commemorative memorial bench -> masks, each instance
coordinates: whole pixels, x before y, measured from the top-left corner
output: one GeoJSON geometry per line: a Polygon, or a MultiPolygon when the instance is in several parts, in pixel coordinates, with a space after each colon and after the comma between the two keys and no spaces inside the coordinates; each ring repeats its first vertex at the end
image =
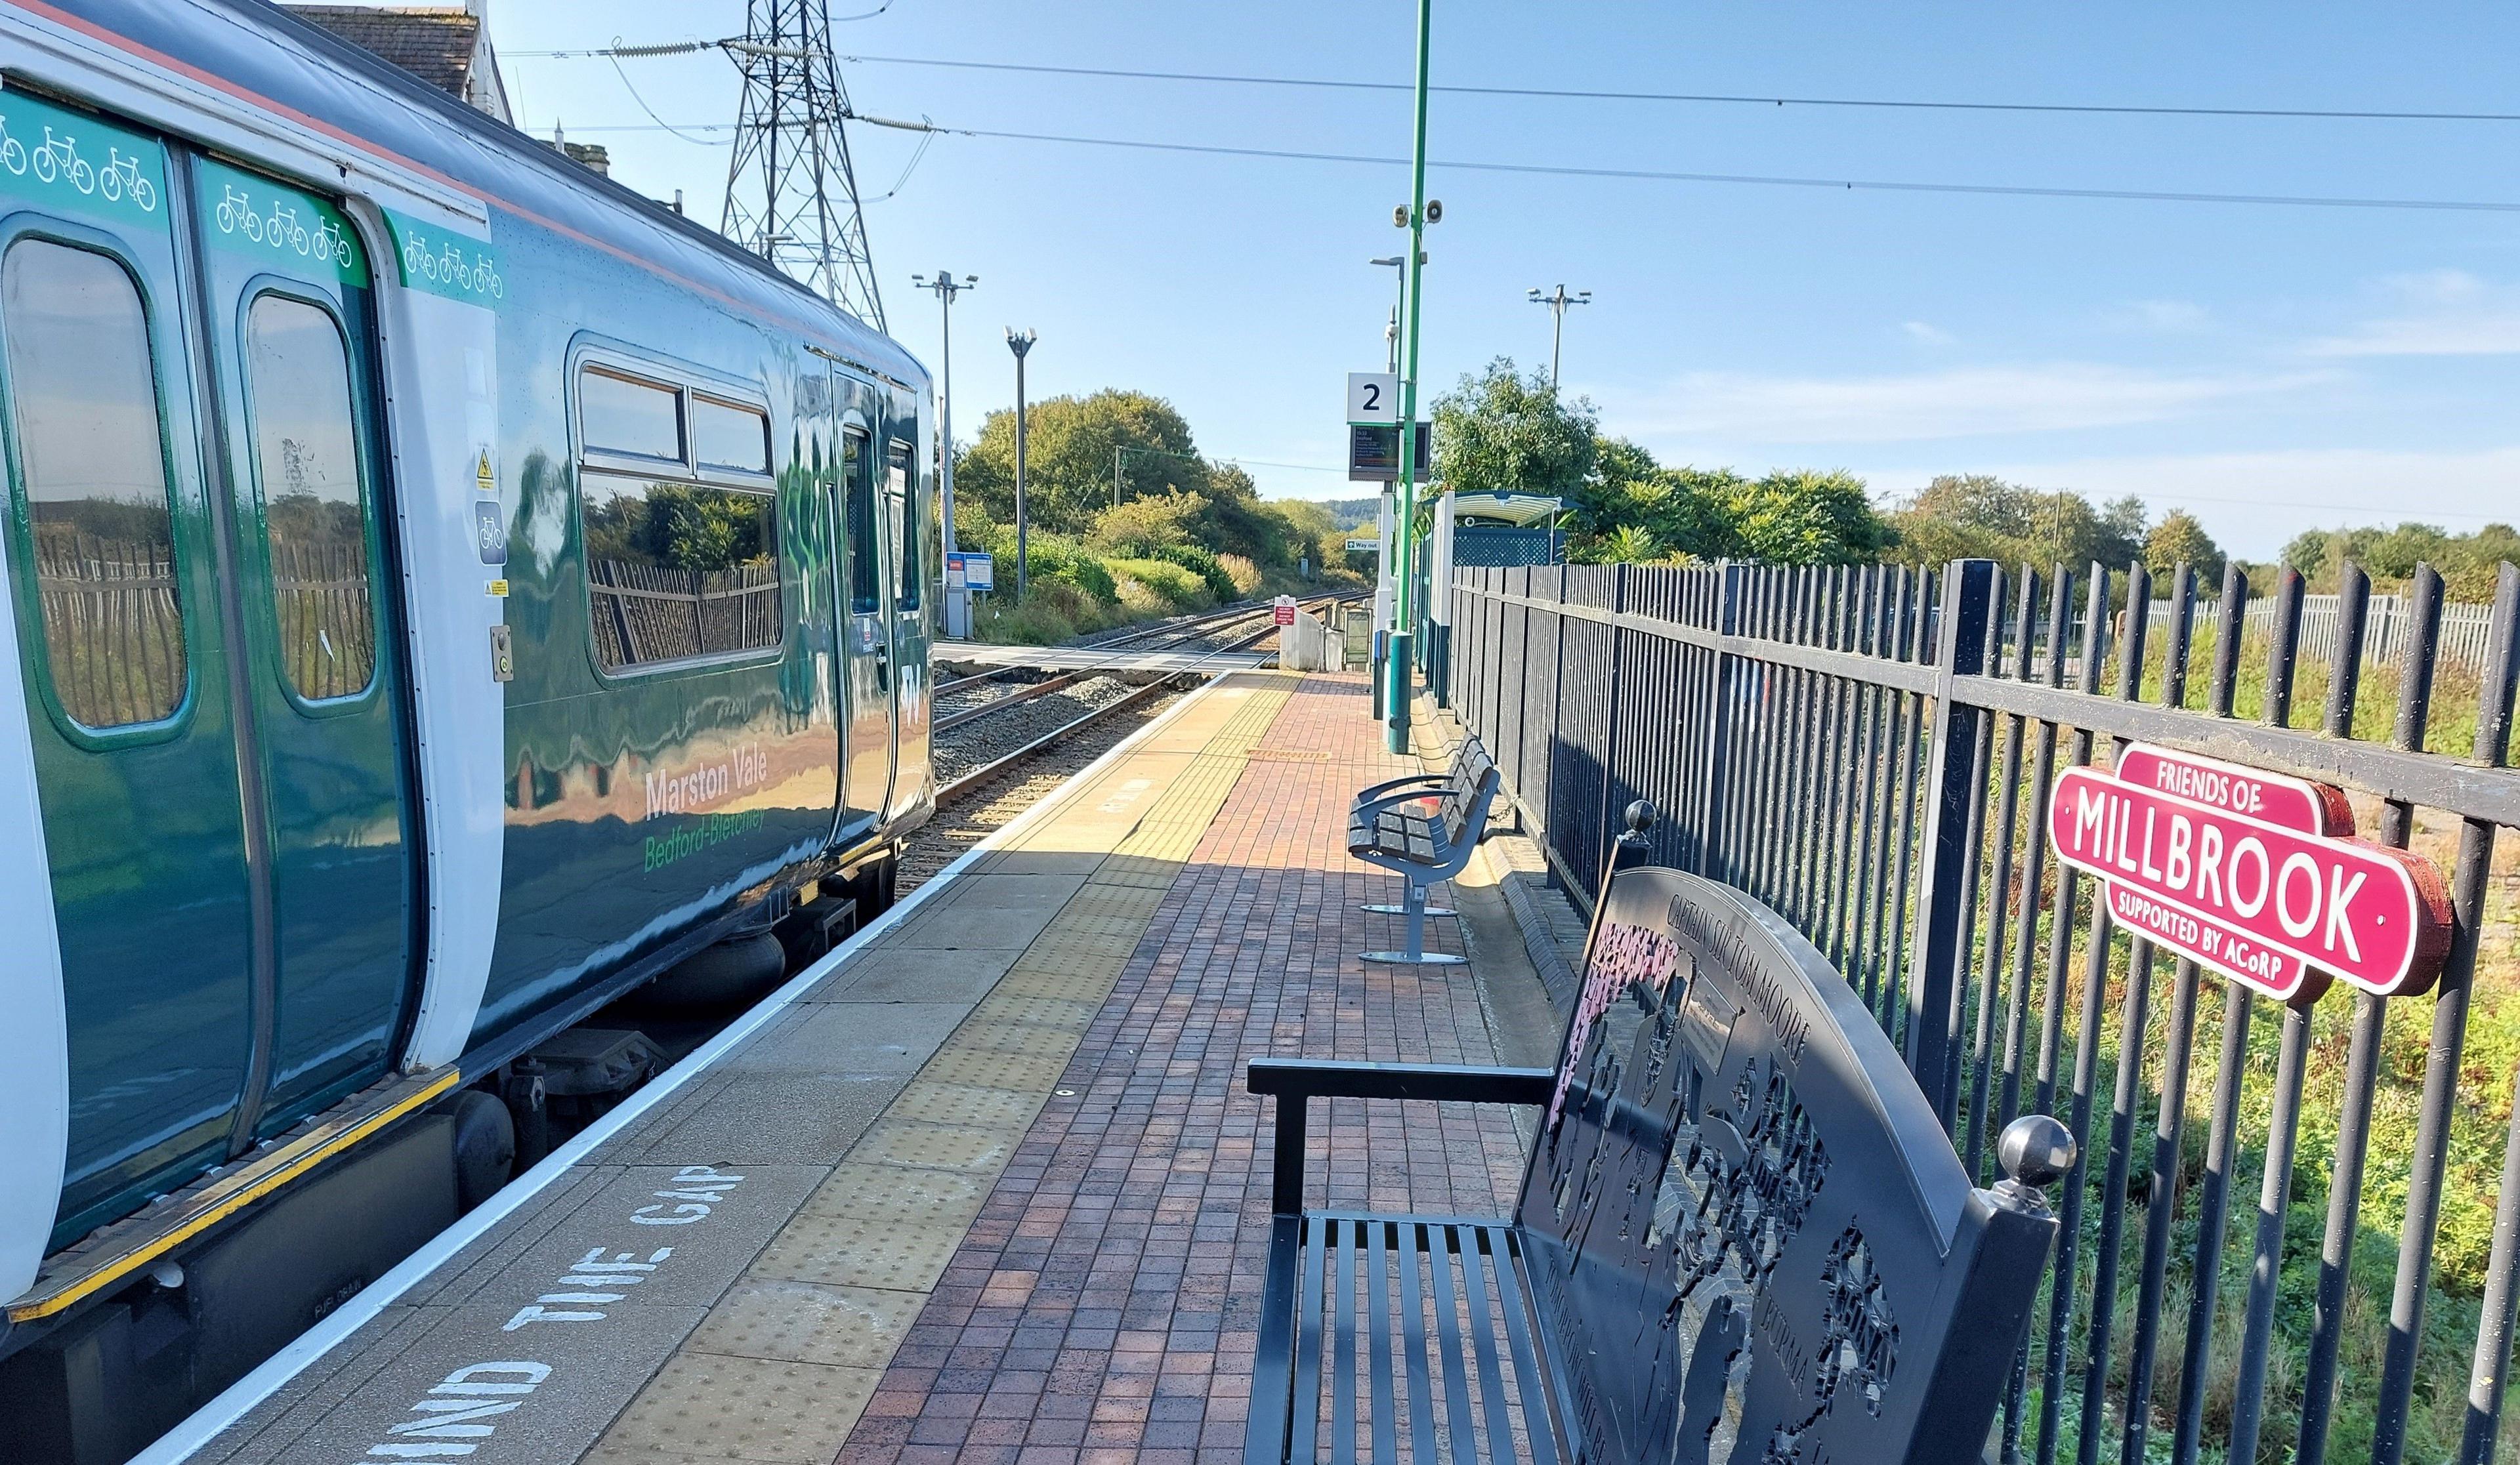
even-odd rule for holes
{"type": "Polygon", "coordinates": [[[1998,1149],[2008,1179],[1976,1189],[1899,1055],[1841,978],[1800,934],[1747,894],[1673,869],[1617,872],[1598,907],[1578,1006],[1553,1070],[1252,1059],[1249,1089],[1278,1099],[1271,1231],[1244,1462],[1532,1461],[1536,1465],[1934,1465],[1980,1460],[2057,1226],[2039,1191],[2072,1167],[2071,1134],[2046,1115],[2014,1121],[1998,1149]],[[1520,1104],[1542,1110],[1514,1215],[1500,1220],[1305,1209],[1302,1197],[1309,1101],[1335,1096],[1520,1104]]]}
{"type": "Polygon", "coordinates": [[[1465,738],[1446,776],[1415,775],[1372,785],[1354,796],[1348,834],[1348,853],[1367,864],[1403,875],[1407,883],[1402,906],[1365,906],[1368,910],[1404,915],[1408,924],[1405,950],[1363,953],[1362,959],[1372,962],[1418,965],[1461,964],[1465,957],[1423,950],[1424,920],[1456,912],[1427,907],[1429,886],[1460,874],[1484,835],[1489,812],[1500,783],[1499,770],[1476,735],[1465,738]],[[1431,801],[1433,810],[1421,813],[1408,806],[1431,801]]]}

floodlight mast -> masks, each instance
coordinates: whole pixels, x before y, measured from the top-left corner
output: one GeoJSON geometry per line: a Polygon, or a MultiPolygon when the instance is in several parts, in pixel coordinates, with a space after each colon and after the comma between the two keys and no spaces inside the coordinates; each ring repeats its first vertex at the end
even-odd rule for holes
{"type": "MultiPolygon", "coordinates": [[[[944,553],[950,555],[959,551],[955,535],[952,474],[953,455],[951,423],[952,392],[950,312],[956,294],[976,287],[976,277],[968,275],[958,280],[950,271],[939,270],[933,278],[915,274],[914,287],[935,292],[942,308],[941,384],[938,398],[941,435],[939,505],[940,527],[944,553]]],[[[949,579],[946,586],[946,634],[957,638],[968,635],[968,590],[956,590],[949,579]]]]}
{"type": "Polygon", "coordinates": [[[1560,351],[1564,314],[1569,307],[1591,303],[1592,292],[1586,289],[1570,295],[1562,283],[1555,286],[1553,292],[1545,294],[1535,287],[1526,291],[1529,302],[1550,307],[1552,314],[1552,338],[1551,383],[1552,391],[1558,387],[1560,351]]]}
{"type": "Polygon", "coordinates": [[[1025,363],[1029,351],[1037,339],[1037,333],[1030,329],[1019,333],[1010,326],[1006,331],[1006,338],[1016,365],[1016,387],[1014,499],[1016,538],[1016,600],[1019,605],[1026,595],[1028,562],[1027,549],[1026,462],[1027,441],[1025,363]]]}

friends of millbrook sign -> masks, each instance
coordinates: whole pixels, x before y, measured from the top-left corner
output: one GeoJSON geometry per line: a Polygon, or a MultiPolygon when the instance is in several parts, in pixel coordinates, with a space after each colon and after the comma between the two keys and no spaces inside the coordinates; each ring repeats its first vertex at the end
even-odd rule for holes
{"type": "Polygon", "coordinates": [[[2063,863],[2101,878],[2112,916],[2132,933],[2281,1001],[2316,999],[2333,976],[2380,997],[2421,992],[2440,971],[2452,932],[2450,906],[2440,873],[2421,857],[2354,837],[2354,814],[2341,789],[2135,743],[2121,753],[2114,771],[2074,767],[2057,777],[2048,806],[2051,840],[2063,863]]]}

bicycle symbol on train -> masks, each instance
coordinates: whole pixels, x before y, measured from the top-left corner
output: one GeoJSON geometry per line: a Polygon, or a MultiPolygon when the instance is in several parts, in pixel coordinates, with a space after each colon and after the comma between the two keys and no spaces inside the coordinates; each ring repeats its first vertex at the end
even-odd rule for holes
{"type": "Polygon", "coordinates": [[[228,184],[214,216],[220,229],[277,248],[292,250],[303,257],[348,269],[356,258],[346,227],[321,215],[311,230],[298,217],[294,207],[276,200],[267,218],[259,213],[251,196],[228,184]]]}
{"type": "Polygon", "coordinates": [[[31,150],[21,140],[8,135],[5,117],[0,117],[0,166],[15,176],[23,176],[30,170],[43,183],[66,182],[82,195],[102,194],[106,200],[117,201],[126,197],[144,212],[155,211],[158,201],[157,186],[141,173],[141,157],[121,154],[118,148],[109,147],[109,159],[103,170],[78,155],[74,138],[45,125],[43,143],[31,150]]]}

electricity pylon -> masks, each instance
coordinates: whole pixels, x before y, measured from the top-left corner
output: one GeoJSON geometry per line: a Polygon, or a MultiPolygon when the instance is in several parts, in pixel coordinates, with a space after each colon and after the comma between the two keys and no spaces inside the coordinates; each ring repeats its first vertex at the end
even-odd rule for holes
{"type": "Polygon", "coordinates": [[[745,34],[721,44],[742,71],[743,91],[721,233],[783,268],[879,331],[885,324],[843,122],[852,113],[831,46],[826,0],[749,0],[745,34]]]}

